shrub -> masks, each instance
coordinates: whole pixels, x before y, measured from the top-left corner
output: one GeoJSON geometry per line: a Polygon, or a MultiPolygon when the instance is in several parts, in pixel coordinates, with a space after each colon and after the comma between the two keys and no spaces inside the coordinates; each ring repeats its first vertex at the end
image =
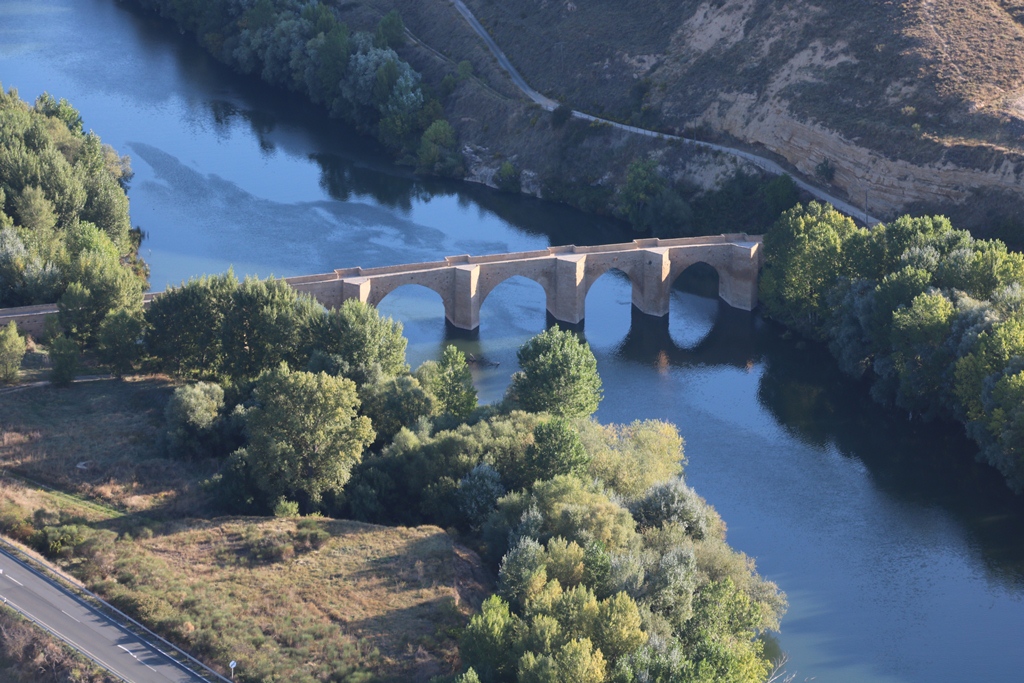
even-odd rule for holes
{"type": "Polygon", "coordinates": [[[50,379],[53,384],[60,387],[67,387],[73,382],[78,373],[80,349],[75,341],[65,336],[59,336],[52,341],[49,348],[49,355],[51,363],[50,379]]]}
{"type": "Polygon", "coordinates": [[[17,380],[26,348],[25,340],[18,333],[16,325],[12,320],[6,327],[0,328],[0,382],[13,382],[17,380]]]}
{"type": "Polygon", "coordinates": [[[519,170],[515,168],[511,162],[505,160],[499,168],[494,177],[494,181],[497,189],[507,192],[518,193],[521,191],[521,174],[519,170]]]}
{"type": "Polygon", "coordinates": [[[273,510],[273,515],[276,517],[297,517],[299,514],[299,506],[297,502],[282,497],[277,500],[273,510]]]}
{"type": "Polygon", "coordinates": [[[685,528],[688,535],[699,540],[711,535],[716,525],[711,508],[700,496],[680,478],[659,484],[651,488],[646,495],[631,506],[631,512],[641,528],[659,527],[666,523],[679,524],[685,528]]]}
{"type": "Polygon", "coordinates": [[[209,457],[215,455],[220,442],[219,428],[221,424],[221,412],[224,406],[224,391],[219,385],[203,382],[179,387],[175,390],[165,407],[166,432],[168,452],[174,457],[186,459],[209,457]]]}
{"type": "Polygon", "coordinates": [[[559,104],[552,112],[551,121],[554,128],[559,128],[569,121],[572,116],[572,108],[566,104],[559,104]]]}

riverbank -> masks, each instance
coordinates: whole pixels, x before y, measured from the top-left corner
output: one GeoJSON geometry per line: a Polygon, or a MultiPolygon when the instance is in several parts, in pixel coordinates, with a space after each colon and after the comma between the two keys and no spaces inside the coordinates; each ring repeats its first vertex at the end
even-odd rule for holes
{"type": "MultiPolygon", "coordinates": [[[[607,395],[597,416],[605,423],[657,418],[679,424],[686,437],[689,481],[728,520],[730,543],[756,559],[763,574],[788,593],[791,605],[777,642],[790,656],[789,672],[839,683],[917,683],[953,679],[1012,680],[1024,664],[1011,636],[1022,630],[1021,505],[990,467],[970,462],[974,447],[958,429],[922,424],[872,404],[865,387],[843,378],[828,355],[813,344],[801,344],[755,314],[740,314],[707,298],[676,292],[668,320],[652,326],[631,318],[628,283],[611,275],[596,282],[588,295],[585,333],[597,356],[607,395]]],[[[0,39],[5,85],[33,95],[47,89],[76,103],[88,127],[131,158],[135,175],[129,192],[133,220],[147,231],[143,257],[151,264],[153,288],[162,289],[195,275],[225,271],[283,275],[436,260],[452,254],[484,254],[629,240],[621,224],[556,205],[472,184],[426,178],[393,166],[382,149],[296,98],[229,72],[164,21],[108,0],[40,0],[3,15],[7,30],[0,39]]],[[[545,327],[542,288],[529,281],[510,280],[492,293],[482,308],[480,338],[467,340],[446,337],[440,300],[405,286],[385,298],[381,309],[405,323],[412,363],[437,356],[448,342],[501,365],[472,370],[484,401],[501,397],[521,343],[545,327]]]]}
{"type": "MultiPolygon", "coordinates": [[[[674,237],[740,230],[759,233],[796,200],[795,190],[778,206],[764,198],[778,183],[755,162],[710,146],[687,145],[683,139],[662,139],[582,117],[568,116],[560,109],[553,112],[524,97],[505,69],[497,68],[492,57],[454,6],[427,3],[416,8],[401,5],[398,9],[410,12],[414,22],[401,37],[394,37],[387,47],[415,69],[414,82],[422,77],[423,109],[411,116],[444,116],[442,127],[450,126],[455,136],[442,137],[440,128],[416,142],[427,123],[415,124],[401,143],[387,117],[376,123],[370,114],[348,111],[362,101],[352,70],[359,68],[340,60],[332,78],[341,77],[341,87],[320,85],[301,75],[301,63],[292,76],[274,53],[316,44],[316,29],[297,8],[283,7],[279,13],[257,18],[249,12],[235,18],[239,27],[259,20],[266,40],[277,44],[274,50],[248,45],[248,28],[241,31],[211,10],[190,14],[171,0],[134,0],[140,5],[156,11],[192,35],[204,48],[239,72],[256,74],[272,85],[298,91],[385,142],[402,163],[416,165],[419,171],[459,177],[466,180],[571,205],[588,212],[632,219],[625,194],[631,168],[641,161],[652,160],[660,183],[670,189],[683,210],[660,210],[658,192],[648,200],[664,217],[653,231],[656,236],[674,237]],[[436,141],[444,139],[447,150],[438,162],[436,141]],[[448,27],[443,38],[436,32],[435,25],[448,27]],[[733,209],[730,216],[722,216],[724,206],[733,209]],[[270,29],[275,21],[281,30],[270,29]]],[[[351,50],[352,64],[372,62],[365,43],[387,17],[398,16],[392,4],[356,3],[339,6],[334,14],[352,34],[338,50],[351,50]]],[[[649,227],[634,222],[634,228],[644,234],[649,227]]]]}

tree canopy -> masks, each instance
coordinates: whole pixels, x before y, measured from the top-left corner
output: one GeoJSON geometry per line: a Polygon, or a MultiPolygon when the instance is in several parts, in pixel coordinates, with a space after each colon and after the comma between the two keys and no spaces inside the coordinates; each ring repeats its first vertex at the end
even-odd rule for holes
{"type": "Polygon", "coordinates": [[[982,448],[982,458],[998,468],[1015,491],[1024,491],[1024,455],[1016,444],[1014,392],[1010,388],[1024,353],[1024,255],[1010,251],[999,241],[977,240],[942,217],[902,217],[867,231],[831,208],[813,203],[787,211],[765,237],[765,266],[761,281],[761,301],[769,315],[810,337],[827,341],[842,370],[856,377],[868,376],[873,382],[872,395],[884,404],[894,404],[926,419],[940,417],[960,419],[982,448]]]}
{"type": "Polygon", "coordinates": [[[563,331],[556,325],[526,342],[516,353],[521,370],[513,375],[507,398],[514,405],[532,412],[548,412],[556,416],[575,417],[589,416],[595,412],[602,397],[601,380],[597,372],[597,363],[589,347],[570,331],[563,331]]]}
{"type": "Polygon", "coordinates": [[[52,303],[62,299],[71,285],[74,313],[61,319],[71,327],[66,330],[82,343],[91,342],[101,320],[110,312],[122,307],[139,308],[147,269],[136,256],[142,232],[131,230],[124,184],[131,174],[129,162],[91,133],[83,133],[80,114],[67,102],[43,93],[31,107],[13,90],[0,93],[0,295],[0,307],[52,303]]]}
{"type": "Polygon", "coordinates": [[[250,469],[254,483],[269,501],[282,497],[316,505],[327,492],[339,491],[348,480],[353,467],[360,461],[364,449],[372,442],[374,433],[369,419],[357,414],[358,400],[355,384],[349,379],[292,370],[283,365],[260,375],[253,393],[255,405],[245,413],[245,423],[248,443],[238,456],[250,469]]]}

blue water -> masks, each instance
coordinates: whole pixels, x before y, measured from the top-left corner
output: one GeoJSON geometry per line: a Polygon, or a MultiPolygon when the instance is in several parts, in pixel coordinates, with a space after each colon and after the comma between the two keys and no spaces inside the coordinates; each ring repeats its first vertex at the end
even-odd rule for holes
{"type": "MultiPolygon", "coordinates": [[[[864,388],[841,377],[822,349],[800,344],[757,316],[727,308],[698,286],[674,294],[668,323],[633,316],[628,282],[609,273],[588,294],[585,334],[595,350],[607,394],[597,417],[618,422],[655,418],[675,422],[686,439],[687,478],[725,517],[731,544],[756,559],[760,571],[788,593],[790,608],[777,639],[797,680],[854,683],[1021,680],[1024,669],[1024,509],[989,469],[972,464],[973,448],[953,426],[913,424],[870,403],[864,388]]],[[[29,100],[45,90],[72,101],[88,127],[131,159],[135,174],[130,189],[133,222],[147,231],[142,254],[152,267],[152,288],[158,290],[197,274],[223,271],[282,276],[437,259],[446,255],[495,253],[569,243],[588,244],[629,239],[622,226],[561,207],[464,184],[420,179],[390,164],[378,148],[293,97],[236,76],[205,56],[187,37],[114,0],[0,0],[0,80],[29,100]]],[[[495,363],[474,372],[483,399],[499,399],[515,366],[515,348],[546,325],[543,291],[534,282],[516,277],[499,286],[484,304],[478,338],[464,339],[445,328],[440,299],[425,289],[403,288],[386,298],[380,308],[404,322],[414,366],[451,341],[495,363]]]]}

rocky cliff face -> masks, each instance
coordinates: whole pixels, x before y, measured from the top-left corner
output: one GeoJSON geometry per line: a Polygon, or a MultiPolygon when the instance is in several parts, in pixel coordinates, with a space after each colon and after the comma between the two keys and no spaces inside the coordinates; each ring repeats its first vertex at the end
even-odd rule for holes
{"type": "Polygon", "coordinates": [[[1024,213],[1024,28],[1024,3],[1016,0],[790,0],[575,0],[569,3],[552,0],[466,0],[530,83],[542,91],[582,109],[644,126],[682,131],[696,130],[772,152],[811,178],[826,158],[834,169],[831,183],[859,206],[865,202],[875,215],[891,216],[915,207],[951,207],[998,197],[1004,214],[1024,213]]]}
{"type": "MultiPolygon", "coordinates": [[[[841,134],[820,124],[798,120],[787,108],[777,105],[758,105],[737,97],[735,104],[723,111],[721,107],[713,107],[701,117],[700,122],[744,141],[755,143],[784,158],[797,170],[808,177],[815,177],[821,165],[826,163],[834,169],[831,184],[844,191],[852,203],[875,215],[892,216],[916,206],[940,206],[947,203],[963,204],[984,188],[1024,196],[1024,156],[1012,152],[994,153],[989,169],[965,167],[944,156],[937,161],[922,164],[886,155],[882,152],[850,141],[841,134]]],[[[951,148],[950,157],[957,148],[951,148]]]]}

